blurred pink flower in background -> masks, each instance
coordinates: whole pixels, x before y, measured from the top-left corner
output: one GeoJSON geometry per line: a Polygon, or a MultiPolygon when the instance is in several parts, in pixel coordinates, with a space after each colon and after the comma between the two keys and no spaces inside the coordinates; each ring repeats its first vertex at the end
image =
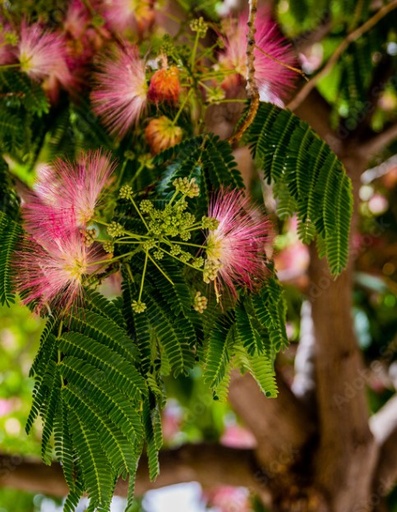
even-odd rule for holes
{"type": "Polygon", "coordinates": [[[147,87],[145,71],[145,63],[139,58],[139,51],[137,47],[126,43],[123,48],[115,47],[111,53],[103,55],[99,63],[99,70],[95,74],[95,85],[91,94],[91,99],[94,113],[99,116],[110,133],[122,138],[128,131],[140,118],[147,104],[147,87]]]}
{"type": "Polygon", "coordinates": [[[91,69],[90,65],[93,58],[97,52],[110,37],[110,33],[103,27],[94,26],[93,16],[85,4],[80,0],[72,0],[69,5],[63,24],[63,33],[65,34],[66,44],[67,64],[73,75],[76,87],[80,88],[84,86],[89,78],[91,69]]]}
{"type": "Polygon", "coordinates": [[[293,280],[298,278],[305,274],[308,268],[310,259],[308,247],[299,240],[297,233],[298,222],[296,217],[293,217],[287,221],[285,227],[285,233],[284,237],[287,237],[287,242],[284,247],[274,254],[274,261],[278,276],[280,280],[285,281],[293,280]]]}
{"type": "Polygon", "coordinates": [[[207,501],[207,506],[215,508],[218,512],[250,512],[252,509],[250,505],[249,494],[249,490],[243,487],[220,486],[209,491],[205,491],[204,495],[207,501]]]}
{"type": "MultiPolygon", "coordinates": [[[[290,46],[282,35],[276,23],[272,20],[268,11],[261,8],[258,12],[256,22],[255,47],[254,51],[255,61],[255,78],[259,91],[261,101],[266,101],[282,105],[282,100],[287,96],[294,86],[298,73],[290,68],[296,66],[297,60],[290,46]]],[[[220,67],[234,73],[224,79],[222,85],[225,90],[234,94],[239,81],[236,73],[245,79],[247,75],[247,59],[246,55],[247,47],[247,35],[248,29],[247,22],[248,16],[246,12],[237,19],[228,18],[224,21],[225,39],[225,51],[219,55],[220,67]]]]}
{"type": "Polygon", "coordinates": [[[26,73],[29,77],[35,80],[55,80],[65,87],[70,86],[73,80],[66,62],[66,42],[62,34],[55,32],[50,32],[42,28],[38,23],[32,25],[22,22],[19,41],[16,50],[16,54],[20,64],[21,71],[26,73]]]}
{"type": "Polygon", "coordinates": [[[222,445],[226,446],[238,448],[255,448],[257,444],[256,440],[253,434],[246,428],[242,426],[236,424],[232,424],[227,426],[220,440],[222,445]]]}
{"type": "Polygon", "coordinates": [[[38,240],[42,240],[65,237],[67,231],[84,227],[91,220],[103,189],[109,184],[111,175],[116,165],[110,159],[109,154],[96,150],[82,154],[76,162],[70,162],[58,158],[52,164],[40,166],[37,180],[33,192],[25,193],[25,201],[22,207],[25,229],[38,240]]]}
{"type": "Polygon", "coordinates": [[[154,0],[103,0],[98,3],[98,8],[111,30],[121,34],[137,33],[141,35],[151,28],[155,19],[154,0]]]}
{"type": "Polygon", "coordinates": [[[0,399],[0,417],[6,416],[7,415],[14,411],[16,406],[15,401],[14,399],[0,399]]]}

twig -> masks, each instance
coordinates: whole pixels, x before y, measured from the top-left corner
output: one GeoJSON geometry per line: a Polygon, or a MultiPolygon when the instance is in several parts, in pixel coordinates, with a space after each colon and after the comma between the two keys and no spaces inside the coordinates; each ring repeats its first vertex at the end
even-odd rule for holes
{"type": "Polygon", "coordinates": [[[362,155],[367,157],[368,159],[374,156],[388,146],[392,142],[397,138],[397,123],[391,125],[386,129],[382,132],[374,136],[372,139],[368,140],[363,143],[360,151],[362,155]]]}
{"type": "Polygon", "coordinates": [[[306,84],[302,88],[296,96],[287,106],[287,108],[293,111],[301,104],[318,83],[320,79],[327,75],[350,44],[358,39],[367,32],[381,20],[386,15],[397,7],[397,0],[393,0],[392,2],[384,6],[362,25],[348,34],[335,51],[331,57],[322,69],[306,84]]]}
{"type": "Polygon", "coordinates": [[[247,57],[247,86],[246,84],[247,95],[251,100],[248,112],[244,120],[235,134],[231,136],[228,140],[230,144],[237,143],[241,138],[254,119],[259,107],[259,93],[255,77],[255,57],[254,53],[255,45],[255,21],[257,10],[257,0],[249,0],[249,15],[247,25],[248,25],[247,44],[247,49],[246,53],[247,57]]]}

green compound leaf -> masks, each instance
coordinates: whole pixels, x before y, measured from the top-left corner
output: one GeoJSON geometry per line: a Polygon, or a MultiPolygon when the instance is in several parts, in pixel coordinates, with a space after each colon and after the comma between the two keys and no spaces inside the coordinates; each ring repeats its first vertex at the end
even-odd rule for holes
{"type": "Polygon", "coordinates": [[[261,103],[257,114],[246,135],[246,140],[250,145],[257,161],[263,170],[267,181],[275,184],[274,191],[281,204],[278,209],[284,215],[290,215],[295,204],[299,222],[298,232],[303,242],[308,243],[317,235],[325,240],[325,252],[333,275],[339,274],[347,264],[348,254],[350,221],[352,213],[352,200],[351,183],[341,163],[328,146],[307,124],[289,111],[281,109],[271,104],[261,103]]]}
{"type": "Polygon", "coordinates": [[[11,273],[11,266],[13,254],[22,234],[22,230],[20,225],[5,214],[4,212],[0,211],[0,283],[0,304],[5,304],[8,306],[15,301],[15,289],[11,273]]]}

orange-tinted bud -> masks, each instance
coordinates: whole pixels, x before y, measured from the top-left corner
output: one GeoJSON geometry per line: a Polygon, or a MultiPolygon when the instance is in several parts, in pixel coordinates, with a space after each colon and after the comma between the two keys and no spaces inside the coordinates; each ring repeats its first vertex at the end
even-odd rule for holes
{"type": "Polygon", "coordinates": [[[181,88],[179,77],[179,71],[177,67],[173,66],[157,70],[153,75],[150,81],[148,96],[149,99],[157,103],[162,101],[166,101],[176,103],[178,100],[181,88]]]}
{"type": "Polygon", "coordinates": [[[171,120],[165,116],[161,116],[160,118],[151,120],[145,130],[145,138],[153,154],[157,154],[164,150],[177,144],[182,140],[182,129],[178,126],[174,126],[171,120]]]}

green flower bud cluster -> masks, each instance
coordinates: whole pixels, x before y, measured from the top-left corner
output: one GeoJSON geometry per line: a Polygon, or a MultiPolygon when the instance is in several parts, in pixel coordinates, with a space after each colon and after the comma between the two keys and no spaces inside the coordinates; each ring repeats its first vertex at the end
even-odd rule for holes
{"type": "Polygon", "coordinates": [[[203,296],[200,291],[197,291],[194,300],[193,306],[194,310],[202,314],[207,307],[208,301],[207,297],[203,296]]]}
{"type": "Polygon", "coordinates": [[[110,240],[103,242],[103,249],[108,253],[112,254],[114,251],[114,242],[110,240]]]}
{"type": "Polygon", "coordinates": [[[175,237],[179,236],[182,240],[186,241],[190,239],[190,234],[189,230],[196,221],[195,217],[191,213],[183,211],[187,208],[187,202],[183,199],[174,204],[168,204],[163,210],[157,209],[153,207],[148,213],[150,219],[148,222],[149,234],[155,235],[153,237],[175,237]]]}
{"type": "Polygon", "coordinates": [[[216,230],[219,225],[219,221],[215,218],[202,216],[202,229],[206,229],[211,230],[211,231],[216,230]]]}
{"type": "Polygon", "coordinates": [[[221,263],[216,260],[212,259],[208,259],[206,260],[205,260],[203,277],[203,281],[208,284],[216,279],[218,272],[221,267],[221,263]]]}
{"type": "Polygon", "coordinates": [[[197,32],[197,33],[200,37],[204,37],[205,36],[208,29],[208,24],[204,21],[203,17],[200,17],[200,18],[192,20],[190,24],[190,28],[193,32],[197,32]]]}
{"type": "Polygon", "coordinates": [[[131,186],[127,184],[128,185],[123,185],[120,189],[119,194],[120,198],[125,199],[131,199],[133,196],[133,191],[131,186]]]}
{"type": "Polygon", "coordinates": [[[107,228],[107,231],[110,236],[114,238],[121,236],[124,234],[124,227],[120,224],[114,221],[113,220],[107,228]]]}
{"type": "Polygon", "coordinates": [[[133,302],[132,300],[131,306],[132,310],[137,313],[143,313],[146,309],[147,307],[145,303],[140,300],[136,301],[135,299],[133,302]]]}
{"type": "Polygon", "coordinates": [[[173,185],[177,191],[190,198],[196,197],[199,195],[200,191],[199,187],[194,177],[189,180],[187,177],[180,178],[180,177],[173,180],[173,185]]]}

